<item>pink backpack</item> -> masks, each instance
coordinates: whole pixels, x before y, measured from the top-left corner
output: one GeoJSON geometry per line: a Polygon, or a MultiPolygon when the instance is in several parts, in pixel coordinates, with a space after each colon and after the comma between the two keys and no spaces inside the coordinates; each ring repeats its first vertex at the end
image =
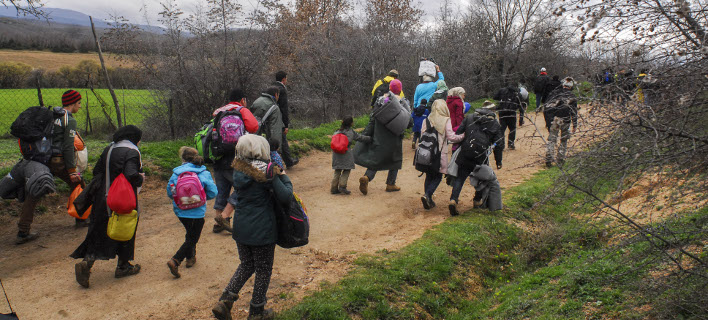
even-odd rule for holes
{"type": "Polygon", "coordinates": [[[206,195],[202,184],[198,177],[197,173],[189,171],[187,171],[179,175],[175,186],[173,186],[173,200],[181,210],[187,210],[196,208],[206,204],[206,195]]]}
{"type": "Polygon", "coordinates": [[[236,145],[240,137],[245,134],[245,126],[239,112],[241,108],[237,108],[237,112],[232,113],[228,112],[221,117],[218,124],[219,128],[218,128],[220,137],[223,144],[232,145],[236,145]]]}

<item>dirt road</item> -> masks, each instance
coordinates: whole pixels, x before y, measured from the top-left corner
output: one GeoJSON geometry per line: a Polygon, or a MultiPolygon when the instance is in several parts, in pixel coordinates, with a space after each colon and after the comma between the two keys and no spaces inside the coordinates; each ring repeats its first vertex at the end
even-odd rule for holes
{"type": "MultiPolygon", "coordinates": [[[[0,275],[15,310],[22,319],[211,319],[210,309],[236,268],[238,261],[235,243],[229,235],[211,233],[213,210],[207,212],[208,220],[197,248],[198,263],[191,269],[181,268],[182,278],[174,280],[165,264],[183,242],[184,230],[172,211],[170,201],[164,193],[163,182],[149,176],[147,187],[140,200],[144,210],[137,233],[135,262],[142,265],[140,275],[119,279],[113,278],[116,261],[97,261],[92,271],[89,290],[76,284],[74,273],[75,261],[68,256],[84,240],[86,229],[73,229],[73,220],[60,210],[65,198],[55,196],[44,201],[50,212],[36,218],[32,228],[43,235],[36,241],[18,247],[13,244],[18,218],[0,214],[0,275]]],[[[402,190],[396,193],[384,193],[386,172],[380,172],[370,184],[369,195],[365,196],[358,192],[358,179],[365,170],[359,167],[352,172],[349,183],[350,196],[332,195],[328,192],[331,175],[331,154],[322,152],[314,153],[302,159],[299,165],[288,172],[297,191],[307,204],[312,225],[310,245],[290,250],[277,248],[268,306],[279,310],[297,302],[309,291],[317,289],[322,281],[335,282],[347,273],[352,259],[363,253],[373,253],[380,249],[396,250],[420,237],[428,228],[450,218],[446,205],[451,189],[442,182],[435,196],[438,207],[426,212],[420,202],[424,180],[412,167],[410,139],[404,142],[404,167],[399,174],[398,183],[402,190]]],[[[517,135],[517,150],[504,152],[504,168],[496,172],[504,189],[516,185],[541,168],[542,140],[533,136],[533,126],[526,124],[517,135]]],[[[246,318],[252,285],[252,279],[244,288],[233,312],[235,319],[246,318]]],[[[461,210],[471,209],[473,189],[467,184],[461,197],[461,210]]],[[[4,302],[0,302],[0,313],[9,312],[4,302]]],[[[18,209],[18,205],[13,202],[3,208],[18,209]]]]}

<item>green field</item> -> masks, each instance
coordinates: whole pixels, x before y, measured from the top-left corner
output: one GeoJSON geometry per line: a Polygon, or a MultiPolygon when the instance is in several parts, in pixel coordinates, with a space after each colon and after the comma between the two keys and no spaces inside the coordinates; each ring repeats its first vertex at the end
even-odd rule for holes
{"type": "MultiPolygon", "coordinates": [[[[6,136],[9,132],[10,126],[20,112],[29,107],[39,105],[37,89],[0,89],[0,111],[4,116],[0,119],[0,136],[6,136]]],[[[154,105],[158,101],[150,90],[119,89],[115,91],[121,108],[121,112],[126,124],[140,125],[145,117],[144,112],[144,106],[154,105]]],[[[87,131],[87,110],[90,115],[91,123],[95,130],[99,127],[107,125],[107,121],[97,97],[88,89],[75,89],[82,94],[82,108],[75,116],[77,120],[79,130],[87,131]]],[[[61,106],[61,97],[66,88],[53,88],[51,89],[42,89],[42,95],[45,106],[61,106]]],[[[102,98],[107,105],[105,111],[116,124],[116,114],[111,95],[108,89],[95,89],[96,94],[102,98]]]]}

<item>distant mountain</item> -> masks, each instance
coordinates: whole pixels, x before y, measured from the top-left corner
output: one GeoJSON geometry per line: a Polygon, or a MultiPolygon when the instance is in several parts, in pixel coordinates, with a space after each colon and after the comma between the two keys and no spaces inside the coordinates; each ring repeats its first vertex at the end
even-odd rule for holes
{"type": "MultiPolygon", "coordinates": [[[[50,25],[57,24],[74,25],[90,27],[90,22],[89,15],[73,10],[57,8],[43,8],[44,12],[46,12],[48,16],[50,25]]],[[[17,16],[17,12],[12,6],[8,7],[0,6],[0,17],[5,17],[25,20],[45,22],[44,18],[39,18],[32,16],[17,16]]],[[[143,25],[138,25],[142,30],[155,33],[164,33],[163,29],[159,27],[143,25]]],[[[97,28],[110,28],[109,23],[102,19],[94,17],[94,23],[97,28]]]]}

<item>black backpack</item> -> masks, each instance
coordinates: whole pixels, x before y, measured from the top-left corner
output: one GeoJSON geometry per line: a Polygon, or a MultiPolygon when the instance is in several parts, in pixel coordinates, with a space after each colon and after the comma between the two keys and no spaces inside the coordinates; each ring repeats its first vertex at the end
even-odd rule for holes
{"type": "MultiPolygon", "coordinates": [[[[275,207],[274,205],[277,229],[277,239],[276,244],[285,249],[303,246],[309,243],[309,230],[310,228],[309,221],[304,204],[297,194],[293,193],[288,205],[284,206],[274,199],[275,207]]],[[[268,165],[274,165],[272,163],[268,165]]]]}
{"type": "Polygon", "coordinates": [[[542,94],[544,91],[548,81],[549,80],[547,76],[543,75],[537,78],[534,84],[534,93],[537,94],[542,94]]]}
{"type": "Polygon", "coordinates": [[[55,118],[56,119],[68,116],[62,107],[55,110],[39,106],[35,106],[27,109],[20,114],[12,124],[10,133],[19,139],[20,150],[24,159],[36,161],[47,165],[52,155],[52,136],[55,118]]]}
{"type": "Polygon", "coordinates": [[[494,113],[483,110],[477,110],[476,114],[472,115],[473,119],[476,118],[476,120],[466,128],[464,140],[462,144],[461,157],[458,156],[458,161],[462,158],[466,159],[469,161],[478,161],[486,159],[487,155],[488,149],[492,144],[490,140],[490,134],[485,129],[483,123],[486,119],[494,121],[494,113]]]}
{"type": "Polygon", "coordinates": [[[426,117],[426,131],[421,134],[420,142],[414,156],[414,165],[416,170],[425,173],[433,173],[440,170],[441,157],[441,153],[437,130],[432,126],[426,117]]]}
{"type": "Polygon", "coordinates": [[[373,107],[378,99],[380,97],[389,92],[389,83],[385,82],[382,78],[380,81],[382,82],[374,91],[371,102],[371,106],[373,107]]]}

